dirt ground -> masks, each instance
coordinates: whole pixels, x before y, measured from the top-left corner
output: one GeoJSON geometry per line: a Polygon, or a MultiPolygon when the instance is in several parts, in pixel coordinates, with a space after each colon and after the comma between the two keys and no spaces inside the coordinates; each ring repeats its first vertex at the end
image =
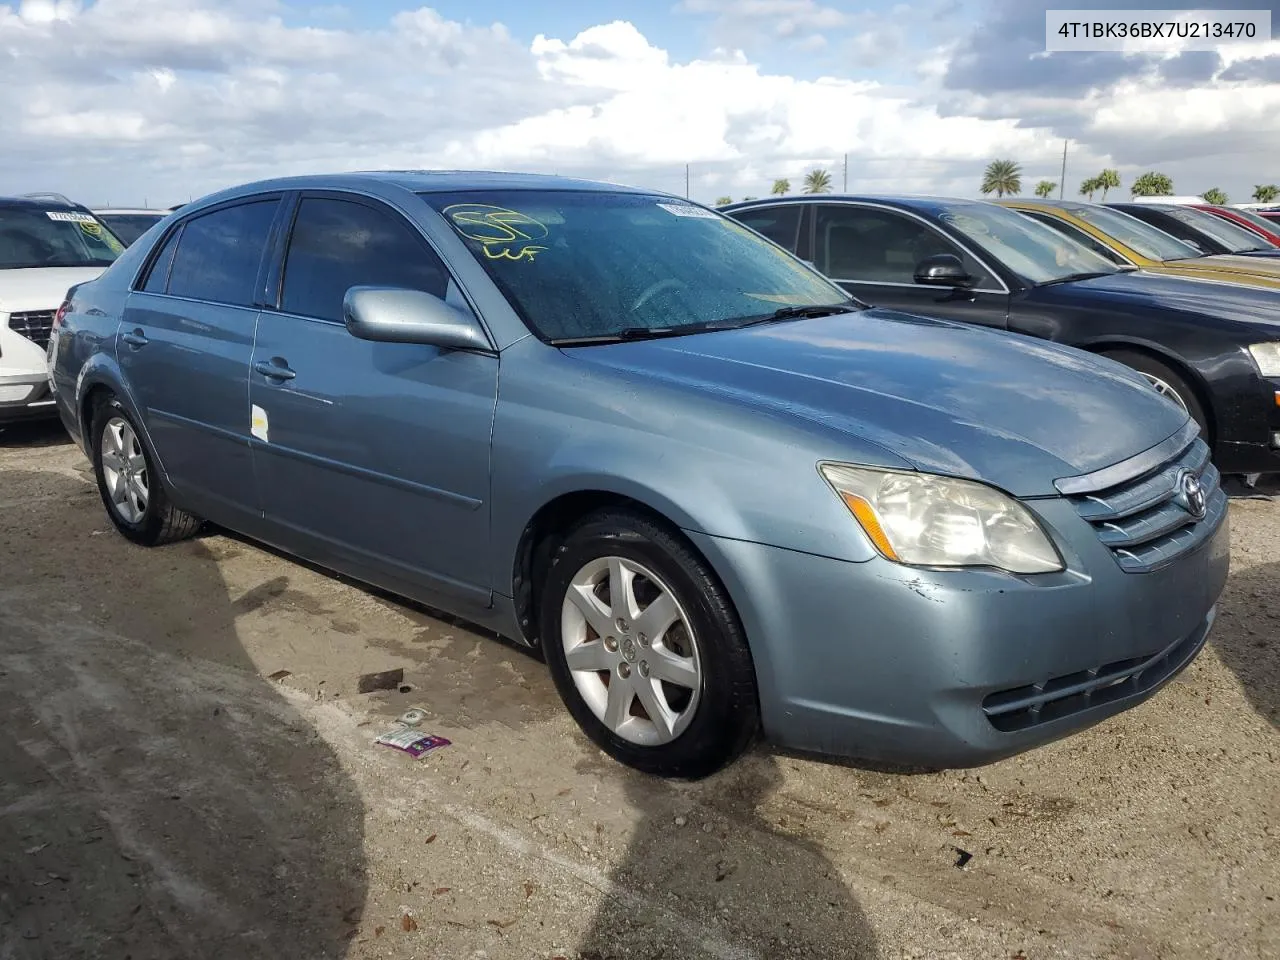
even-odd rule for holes
{"type": "Polygon", "coordinates": [[[80,453],[51,426],[0,433],[0,958],[213,958],[587,960],[715,958],[1280,958],[1280,502],[1233,501],[1234,569],[1211,645],[1179,679],[1148,703],[1077,737],[986,768],[907,776],[789,757],[760,748],[725,773],[691,786],[634,776],[598,753],[572,726],[541,663],[496,639],[373,594],[229,536],[213,535],[155,551],[131,546],[110,528],[80,453]],[[424,728],[453,742],[417,761],[371,741],[411,705],[428,712],[424,728]],[[403,667],[404,690],[358,694],[359,675],[403,667]]]}

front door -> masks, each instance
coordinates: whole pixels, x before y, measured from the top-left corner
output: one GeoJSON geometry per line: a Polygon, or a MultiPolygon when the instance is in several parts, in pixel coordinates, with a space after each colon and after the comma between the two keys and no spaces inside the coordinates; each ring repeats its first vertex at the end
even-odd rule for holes
{"type": "Polygon", "coordinates": [[[347,289],[358,284],[412,288],[450,299],[450,277],[442,261],[400,214],[381,204],[351,195],[303,194],[288,242],[278,310],[265,309],[259,320],[249,391],[255,421],[253,447],[266,515],[282,543],[321,562],[385,585],[429,582],[429,589],[484,603],[488,601],[489,452],[498,376],[497,356],[410,344],[371,342],[352,337],[343,323],[342,301],[347,289]]]}
{"type": "Polygon", "coordinates": [[[258,312],[260,268],[280,199],[270,198],[243,202],[198,215],[176,226],[156,256],[141,287],[130,294],[117,335],[117,354],[125,379],[158,456],[183,506],[208,518],[233,524],[238,514],[257,515],[258,505],[249,444],[250,424],[246,409],[249,369],[258,312]]]}
{"type": "Polygon", "coordinates": [[[1007,327],[1009,295],[1003,284],[974,257],[931,225],[896,209],[848,204],[824,204],[817,206],[814,217],[814,261],[818,268],[857,298],[870,304],[914,313],[1001,328],[1007,327]],[[958,256],[976,282],[968,288],[945,288],[914,283],[915,267],[925,258],[940,254],[958,256]]]}

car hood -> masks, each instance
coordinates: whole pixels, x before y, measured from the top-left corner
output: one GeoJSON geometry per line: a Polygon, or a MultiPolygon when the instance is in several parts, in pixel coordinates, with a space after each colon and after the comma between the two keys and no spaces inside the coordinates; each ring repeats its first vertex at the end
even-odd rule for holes
{"type": "Polygon", "coordinates": [[[68,290],[77,284],[95,279],[104,271],[104,267],[93,266],[89,267],[41,267],[14,269],[0,269],[0,313],[57,309],[63,301],[68,290]]]}
{"type": "MultiPolygon", "coordinates": [[[[1228,254],[1218,254],[1204,257],[1189,261],[1219,270],[1227,270],[1234,273],[1244,273],[1275,277],[1280,277],[1280,260],[1273,256],[1263,256],[1228,254]]],[[[1176,264],[1184,261],[1172,261],[1176,264]]]]}
{"type": "Polygon", "coordinates": [[[1157,274],[1138,271],[1030,289],[1025,295],[1031,301],[1082,305],[1104,310],[1110,304],[1147,310],[1193,312],[1229,321],[1280,327],[1280,291],[1271,288],[1182,275],[1157,274]]]}
{"type": "Polygon", "coordinates": [[[567,352],[588,362],[670,382],[808,420],[876,444],[917,469],[983,480],[1019,496],[1054,495],[1053,479],[1091,472],[1137,454],[1167,438],[1184,424],[1187,416],[1120,365],[1044,341],[874,308],[859,313],[634,343],[574,348],[567,352]]]}

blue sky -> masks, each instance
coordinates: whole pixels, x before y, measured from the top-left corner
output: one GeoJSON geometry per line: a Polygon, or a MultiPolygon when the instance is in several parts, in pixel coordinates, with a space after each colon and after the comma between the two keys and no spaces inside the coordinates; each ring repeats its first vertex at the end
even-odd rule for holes
{"type": "MultiPolygon", "coordinates": [[[[372,0],[307,5],[294,0],[0,0],[0,114],[6,118],[6,149],[0,152],[0,192],[57,190],[98,203],[174,202],[237,182],[282,174],[398,166],[492,168],[569,173],[684,193],[687,163],[692,196],[702,200],[761,195],[779,178],[798,183],[809,169],[828,168],[839,186],[847,153],[850,191],[975,195],[984,165],[999,157],[1021,163],[1028,193],[1040,179],[1058,180],[1063,140],[1070,141],[1067,194],[1105,166],[1118,169],[1125,184],[1147,169],[1165,171],[1183,194],[1219,187],[1244,200],[1256,185],[1280,180],[1280,42],[1169,56],[1044,52],[1044,0],[663,0],[657,3],[578,3],[372,0]]],[[[1197,8],[1257,6],[1257,0],[1198,0],[1197,8]]],[[[1072,6],[1107,8],[1100,0],[1073,0],[1072,6]]],[[[1125,0],[1126,8],[1160,6],[1125,0]]]]}

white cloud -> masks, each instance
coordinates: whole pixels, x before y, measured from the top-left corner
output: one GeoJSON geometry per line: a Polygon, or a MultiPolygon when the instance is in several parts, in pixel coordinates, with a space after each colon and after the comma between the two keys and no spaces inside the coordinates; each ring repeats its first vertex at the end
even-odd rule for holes
{"type": "MultiPolygon", "coordinates": [[[[1058,116],[1065,101],[1052,95],[966,95],[956,116],[941,116],[931,93],[944,78],[954,45],[921,56],[916,90],[836,76],[804,79],[771,72],[733,45],[692,60],[677,60],[626,21],[600,24],[567,39],[541,35],[523,43],[502,26],[453,22],[428,7],[398,13],[379,29],[356,29],[340,16],[326,16],[327,28],[288,26],[274,0],[103,0],[82,6],[67,0],[25,0],[20,7],[0,6],[0,78],[0,108],[9,138],[0,156],[0,181],[13,190],[57,189],[96,202],[184,199],[230,183],[296,172],[387,167],[468,167],[540,170],[615,179],[683,192],[687,162],[694,196],[763,194],[776,176],[798,180],[810,166],[826,166],[841,185],[841,157],[849,152],[851,189],[972,194],[982,166],[994,156],[1014,156],[1030,176],[1057,179],[1061,135],[1044,126],[1020,125],[1017,117],[1058,116]]],[[[1280,144],[1280,87],[1171,92],[1150,79],[1132,80],[1068,101],[1082,122],[1071,164],[1123,165],[1125,149],[1180,142],[1183,157],[1239,137],[1269,158],[1280,144]]],[[[770,24],[775,35],[806,45],[840,25],[856,34],[830,33],[831,50],[886,24],[805,0],[685,0],[683,8],[770,24]]]]}

